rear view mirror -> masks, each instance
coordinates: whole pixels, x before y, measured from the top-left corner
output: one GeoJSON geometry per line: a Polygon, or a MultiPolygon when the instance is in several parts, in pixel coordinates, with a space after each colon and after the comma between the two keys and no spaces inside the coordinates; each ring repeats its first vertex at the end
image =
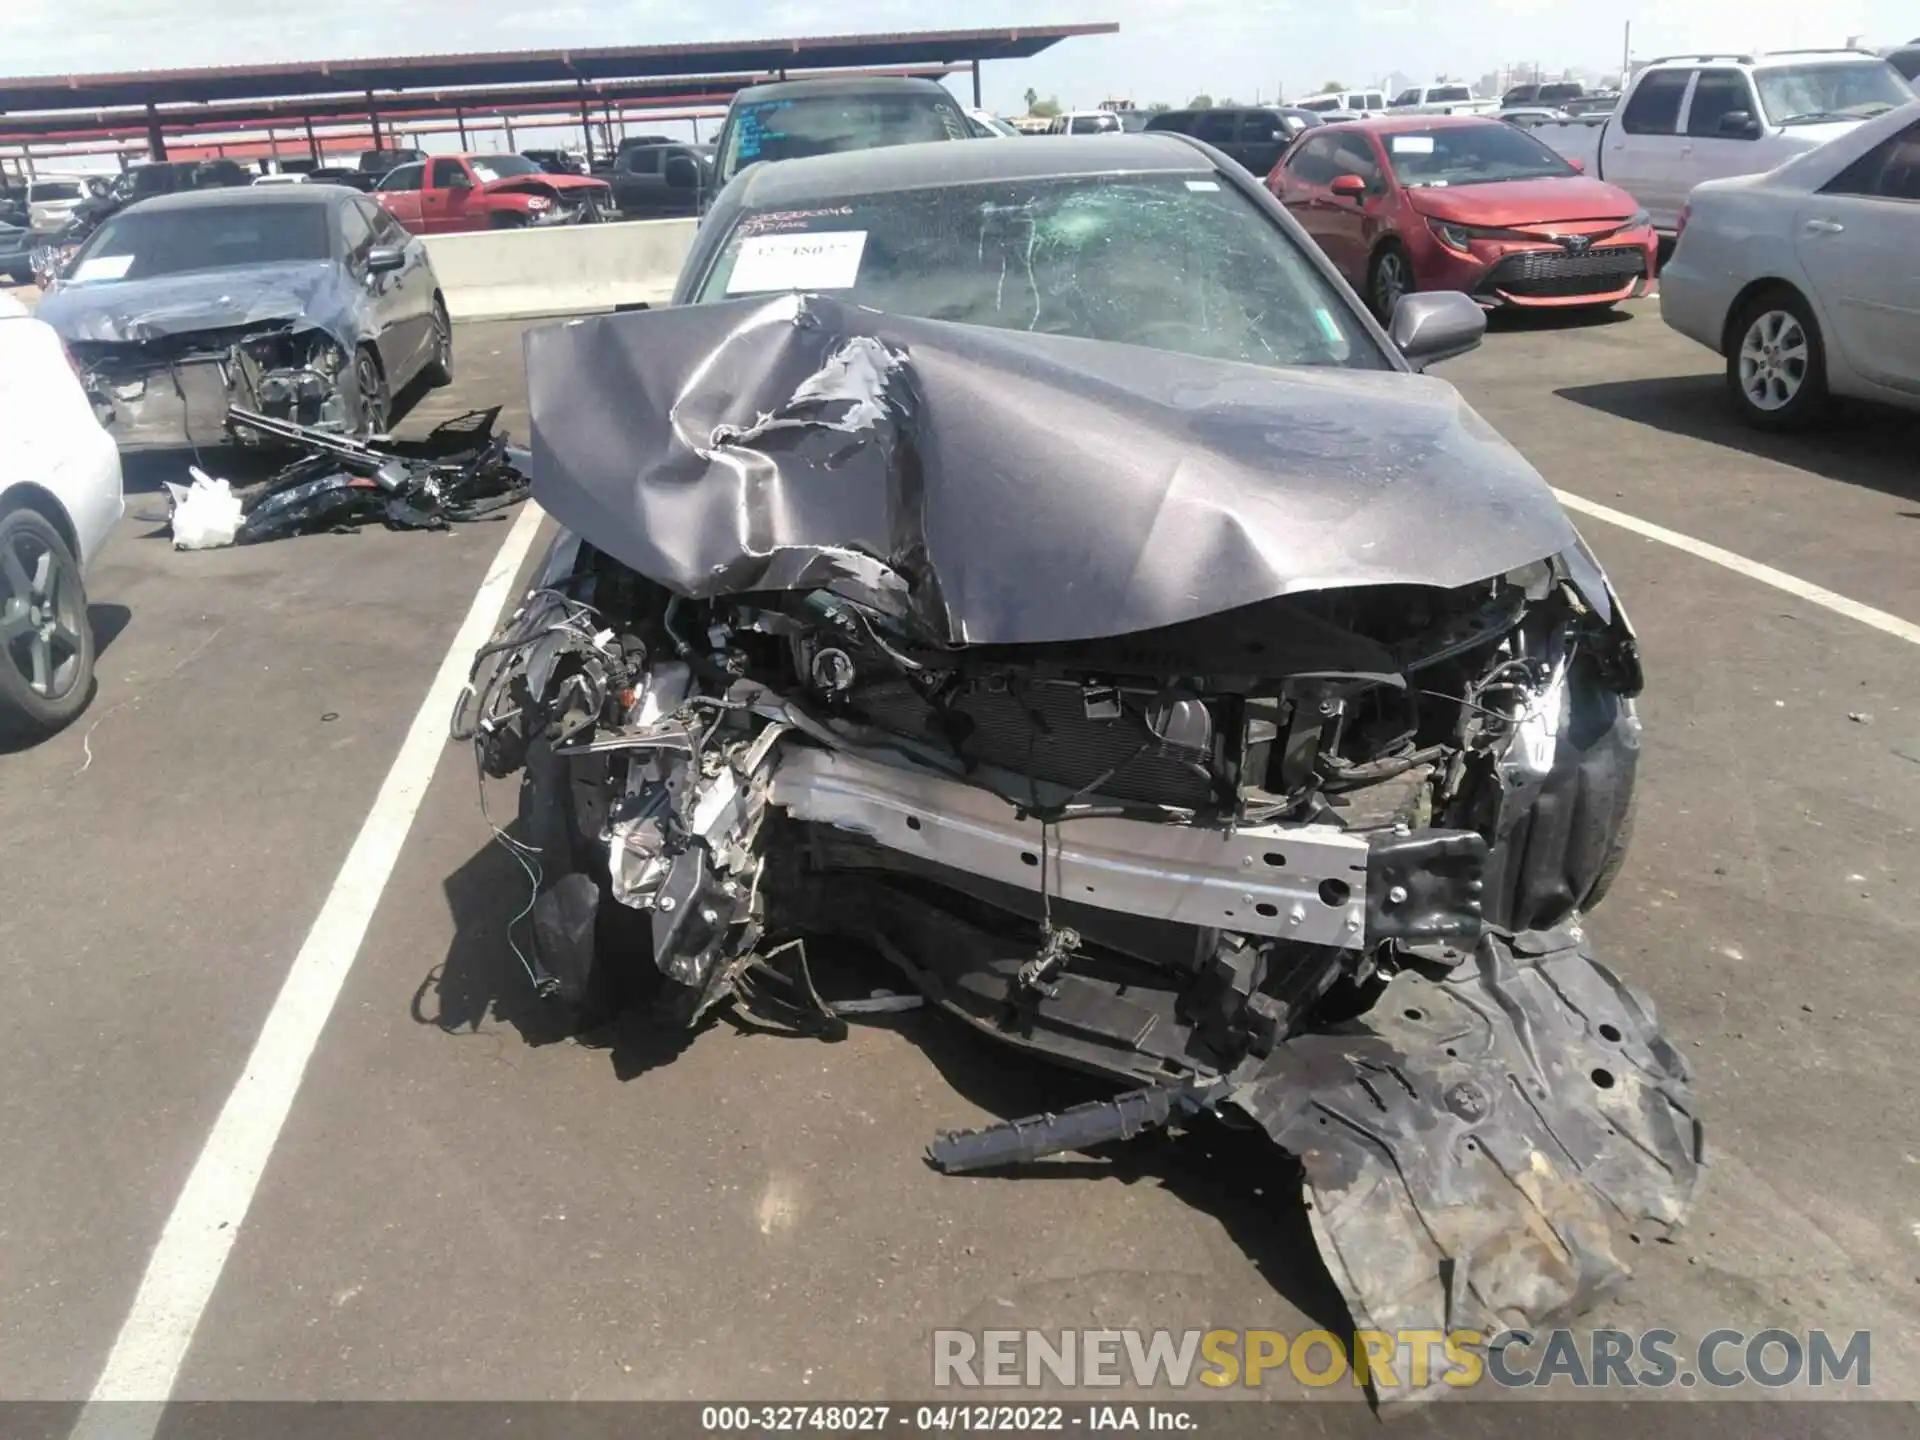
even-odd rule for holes
{"type": "Polygon", "coordinates": [[[396,271],[404,267],[406,260],[405,248],[398,246],[374,246],[367,252],[366,267],[369,274],[377,274],[396,271]]]}
{"type": "Polygon", "coordinates": [[[1367,192],[1367,182],[1360,176],[1352,174],[1344,174],[1333,178],[1330,188],[1335,197],[1354,200],[1355,204],[1363,201],[1367,192]]]}
{"type": "Polygon", "coordinates": [[[1486,314],[1470,296],[1458,291],[1430,291],[1402,295],[1390,319],[1389,336],[1406,359],[1417,369],[1470,351],[1478,347],[1486,329],[1486,314]]]}
{"type": "Polygon", "coordinates": [[[1755,138],[1760,134],[1761,128],[1754,116],[1750,112],[1743,110],[1726,112],[1720,118],[1717,125],[1717,135],[1729,138],[1755,138]]]}
{"type": "Polygon", "coordinates": [[[675,154],[666,159],[663,172],[665,183],[670,189],[681,190],[699,189],[700,184],[700,166],[691,156],[684,154],[675,154]]]}

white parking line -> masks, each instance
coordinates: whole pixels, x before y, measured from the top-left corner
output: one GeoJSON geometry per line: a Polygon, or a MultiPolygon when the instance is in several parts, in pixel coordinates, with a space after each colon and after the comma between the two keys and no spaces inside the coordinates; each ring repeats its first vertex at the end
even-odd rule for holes
{"type": "Polygon", "coordinates": [[[1820,586],[1687,535],[1666,528],[1557,488],[1554,492],[1566,508],[1693,555],[1911,643],[1920,646],[1920,625],[1854,600],[1820,586]]]}
{"type": "Polygon", "coordinates": [[[77,1440],[150,1440],[245,1217],[326,1022],[331,1014],[447,741],[450,716],[476,650],[489,638],[540,525],[541,512],[529,501],[505,537],[406,734],[405,738],[263,1025],[255,1044],[170,1214],[106,1364],[71,1434],[77,1440]]]}

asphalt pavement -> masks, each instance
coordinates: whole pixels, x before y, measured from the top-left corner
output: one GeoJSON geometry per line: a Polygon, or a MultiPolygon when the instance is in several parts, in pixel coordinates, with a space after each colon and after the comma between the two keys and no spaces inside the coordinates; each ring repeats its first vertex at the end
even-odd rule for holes
{"type": "MultiPolygon", "coordinates": [[[[723,1022],[686,1041],[628,1022],[579,1041],[558,1036],[533,1000],[505,937],[526,885],[481,818],[471,756],[447,747],[178,1377],[177,1397],[219,1399],[896,1398],[930,1393],[930,1332],[938,1327],[1344,1327],[1284,1164],[1228,1136],[1165,1137],[1014,1178],[941,1178],[919,1156],[934,1132],[1084,1099],[1087,1090],[921,1011],[860,1024],[837,1046],[723,1022]]],[[[174,459],[138,468],[129,516],[89,581],[103,646],[95,702],[66,734],[0,758],[0,968],[12,1001],[0,1011],[0,1397],[69,1401],[95,1384],[160,1232],[507,527],[302,538],[251,549],[179,555],[166,545],[157,482],[174,459]]],[[[1872,1394],[1920,1400],[1920,1058],[1909,1032],[1920,1007],[1920,662],[1916,646],[1672,546],[1582,519],[1641,633],[1649,682],[1637,836],[1625,873],[1591,923],[1601,954],[1657,1000],[1668,1034],[1693,1063],[1713,1162],[1693,1224],[1673,1243],[1646,1243],[1636,1277],[1582,1326],[1872,1331],[1872,1394]]],[[[1443,372],[1557,487],[1920,621],[1920,482],[1913,420],[1861,411],[1820,437],[1775,441],[1737,428],[1719,395],[1715,358],[1665,329],[1645,303],[1604,322],[1506,325],[1443,372]]],[[[427,399],[409,427],[490,402],[524,435],[518,325],[474,325],[456,333],[460,385],[427,399]]],[[[823,981],[855,994],[877,981],[826,958],[823,981]]]]}

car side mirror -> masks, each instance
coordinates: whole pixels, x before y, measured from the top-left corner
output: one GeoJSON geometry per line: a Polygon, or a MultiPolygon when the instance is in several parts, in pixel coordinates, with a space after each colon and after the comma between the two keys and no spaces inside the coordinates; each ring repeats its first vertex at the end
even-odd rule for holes
{"type": "Polygon", "coordinates": [[[1367,183],[1361,176],[1353,174],[1344,174],[1333,178],[1330,188],[1335,197],[1352,200],[1356,204],[1362,203],[1367,193],[1367,183]]]}
{"type": "Polygon", "coordinates": [[[406,253],[402,246],[376,245],[367,252],[366,269],[370,275],[392,272],[403,268],[406,262],[406,253]]]}
{"type": "Polygon", "coordinates": [[[692,157],[684,154],[675,154],[666,158],[663,171],[664,180],[667,187],[677,190],[689,190],[698,189],[700,185],[700,167],[692,157]]]}
{"type": "Polygon", "coordinates": [[[1577,157],[1567,158],[1568,165],[1577,172],[1584,174],[1587,170],[1583,159],[1577,157]]]}
{"type": "Polygon", "coordinates": [[[1731,138],[1755,138],[1762,132],[1758,122],[1750,112],[1743,110],[1736,110],[1723,114],[1717,124],[1717,134],[1722,137],[1731,138]]]}
{"type": "Polygon", "coordinates": [[[1477,302],[1461,291],[1432,291],[1404,294],[1396,304],[1389,326],[1389,337],[1416,370],[1468,352],[1478,347],[1486,330],[1486,315],[1477,302]]]}

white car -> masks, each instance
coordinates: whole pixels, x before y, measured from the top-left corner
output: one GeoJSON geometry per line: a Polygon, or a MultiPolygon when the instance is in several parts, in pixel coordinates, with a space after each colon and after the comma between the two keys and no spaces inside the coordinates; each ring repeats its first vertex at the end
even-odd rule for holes
{"type": "Polygon", "coordinates": [[[1667,324],[1725,356],[1729,385],[1743,418],[1760,427],[1783,430],[1814,419],[1831,395],[1853,396],[1920,409],[1920,100],[1879,116],[1767,173],[1698,185],[1681,217],[1679,243],[1660,277],[1660,305],[1667,324]]]}
{"type": "Polygon", "coordinates": [[[306,183],[308,179],[307,174],[296,172],[279,172],[258,175],[250,182],[254,186],[277,186],[306,183]]]}
{"type": "Polygon", "coordinates": [[[1115,112],[1103,110],[1077,110],[1063,113],[1050,121],[1047,134],[1085,135],[1120,134],[1125,132],[1120,117],[1115,112]]]}
{"type": "Polygon", "coordinates": [[[1766,172],[1800,154],[1811,152],[1869,119],[1911,101],[1915,92],[1885,60],[1861,50],[1839,50],[1684,56],[1652,62],[1636,74],[1619,104],[1597,128],[1588,118],[1538,124],[1530,133],[1596,178],[1625,189],[1648,211],[1663,236],[1676,232],[1679,212],[1696,185],[1707,181],[1766,172]]]}
{"type": "Polygon", "coordinates": [[[64,725],[85,707],[92,688],[95,648],[83,577],[124,511],[119,451],[97,419],[58,336],[10,296],[0,294],[0,729],[46,735],[64,725]]]}
{"type": "Polygon", "coordinates": [[[44,235],[60,229],[70,218],[77,207],[96,193],[96,185],[86,177],[66,175],[42,175],[28,181],[26,197],[32,232],[44,235]]]}
{"type": "Polygon", "coordinates": [[[1321,113],[1324,118],[1368,118],[1387,109],[1387,98],[1381,90],[1334,92],[1307,97],[1291,103],[1293,107],[1321,113]]]}
{"type": "Polygon", "coordinates": [[[965,113],[969,119],[985,133],[979,138],[1021,138],[1022,132],[1002,118],[983,108],[975,107],[966,107],[965,113]]]}

